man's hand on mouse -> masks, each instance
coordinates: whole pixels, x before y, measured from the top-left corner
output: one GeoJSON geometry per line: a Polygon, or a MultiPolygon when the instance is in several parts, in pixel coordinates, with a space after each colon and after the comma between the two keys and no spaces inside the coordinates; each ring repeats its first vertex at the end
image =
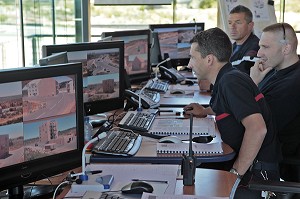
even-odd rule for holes
{"type": "Polygon", "coordinates": [[[205,108],[201,105],[197,103],[192,103],[188,105],[183,108],[184,112],[183,112],[186,117],[188,117],[191,113],[196,117],[203,118],[207,116],[205,108]]]}

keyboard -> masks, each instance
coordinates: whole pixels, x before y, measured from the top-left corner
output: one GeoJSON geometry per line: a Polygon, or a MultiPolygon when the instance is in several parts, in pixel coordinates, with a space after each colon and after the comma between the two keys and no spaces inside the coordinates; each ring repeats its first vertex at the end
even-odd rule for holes
{"type": "Polygon", "coordinates": [[[146,88],[146,89],[155,91],[159,92],[163,92],[164,93],[168,90],[169,86],[169,83],[161,81],[156,81],[148,80],[153,82],[147,87],[146,88]]]}
{"type": "Polygon", "coordinates": [[[106,137],[102,139],[97,143],[93,149],[93,152],[100,154],[118,155],[123,156],[131,156],[135,154],[139,150],[142,140],[142,136],[138,134],[131,131],[121,130],[115,130],[111,131],[108,131],[106,137]]]}
{"type": "Polygon", "coordinates": [[[123,128],[140,131],[143,132],[147,132],[150,128],[153,123],[154,119],[155,119],[156,113],[149,112],[143,111],[140,112],[136,111],[128,111],[121,121],[120,120],[119,126],[123,128]]]}

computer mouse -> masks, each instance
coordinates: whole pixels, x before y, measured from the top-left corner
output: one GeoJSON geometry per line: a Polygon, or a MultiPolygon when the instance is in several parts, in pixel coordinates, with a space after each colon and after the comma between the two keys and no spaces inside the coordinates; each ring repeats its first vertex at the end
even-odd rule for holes
{"type": "Polygon", "coordinates": [[[211,136],[200,136],[196,137],[193,137],[192,140],[193,142],[200,143],[208,143],[212,141],[213,139],[213,137],[211,136]]]}
{"type": "Polygon", "coordinates": [[[159,138],[159,143],[182,143],[182,140],[176,136],[168,136],[164,137],[160,139],[159,138]]]}
{"type": "Polygon", "coordinates": [[[194,85],[195,82],[194,81],[189,79],[186,79],[182,81],[179,83],[182,85],[194,85]]]}
{"type": "Polygon", "coordinates": [[[185,94],[185,91],[183,90],[177,89],[173,89],[175,90],[171,90],[170,93],[173,94],[185,94]]]}
{"type": "Polygon", "coordinates": [[[122,193],[129,194],[142,194],[144,192],[151,193],[153,192],[153,188],[152,185],[146,182],[142,181],[134,181],[136,182],[132,182],[128,184],[121,188],[122,193]]]}

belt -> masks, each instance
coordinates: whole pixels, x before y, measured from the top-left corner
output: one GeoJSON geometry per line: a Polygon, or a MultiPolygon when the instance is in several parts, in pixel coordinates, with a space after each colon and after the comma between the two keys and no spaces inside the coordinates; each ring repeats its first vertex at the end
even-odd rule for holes
{"type": "Polygon", "coordinates": [[[250,168],[250,170],[257,170],[261,171],[263,170],[270,171],[268,170],[277,171],[279,170],[279,167],[277,163],[272,163],[260,161],[256,160],[258,161],[254,162],[250,168]]]}

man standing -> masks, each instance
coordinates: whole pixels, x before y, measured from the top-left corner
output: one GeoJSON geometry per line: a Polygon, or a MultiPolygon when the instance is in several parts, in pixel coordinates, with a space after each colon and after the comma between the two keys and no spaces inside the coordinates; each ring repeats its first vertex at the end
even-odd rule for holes
{"type": "MultiPolygon", "coordinates": [[[[278,163],[280,156],[279,144],[277,143],[276,134],[274,130],[269,109],[263,96],[259,91],[257,87],[250,77],[250,76],[232,67],[229,61],[232,50],[232,44],[227,34],[218,28],[213,28],[199,33],[191,40],[190,59],[188,66],[194,71],[199,80],[207,79],[214,87],[210,104],[211,110],[216,116],[216,122],[221,135],[222,140],[234,149],[237,155],[231,165],[230,171],[242,179],[235,198],[260,198],[261,194],[259,191],[250,191],[246,186],[250,179],[279,180],[278,163]]],[[[198,116],[196,106],[198,105],[195,104],[185,107],[187,114],[192,113],[198,116]],[[194,108],[188,111],[187,108],[194,108]]]]}
{"type": "MultiPolygon", "coordinates": [[[[260,59],[251,69],[250,77],[258,84],[259,88],[264,95],[269,105],[273,115],[274,121],[277,127],[279,140],[282,146],[282,151],[283,157],[291,157],[299,159],[300,155],[300,108],[299,104],[300,100],[300,62],[297,53],[297,49],[298,41],[294,30],[291,25],[284,23],[277,23],[264,28],[261,39],[259,43],[260,48],[258,52],[260,59]]],[[[300,167],[290,166],[282,164],[281,167],[281,177],[286,180],[291,181],[300,181],[300,167]]]]}
{"type": "Polygon", "coordinates": [[[253,16],[251,10],[244,6],[238,5],[231,10],[228,18],[229,32],[229,37],[234,40],[233,47],[233,52],[230,60],[231,64],[240,70],[248,74],[250,73],[250,69],[253,64],[251,59],[257,55],[259,38],[253,34],[253,26],[254,28],[253,16]]]}

